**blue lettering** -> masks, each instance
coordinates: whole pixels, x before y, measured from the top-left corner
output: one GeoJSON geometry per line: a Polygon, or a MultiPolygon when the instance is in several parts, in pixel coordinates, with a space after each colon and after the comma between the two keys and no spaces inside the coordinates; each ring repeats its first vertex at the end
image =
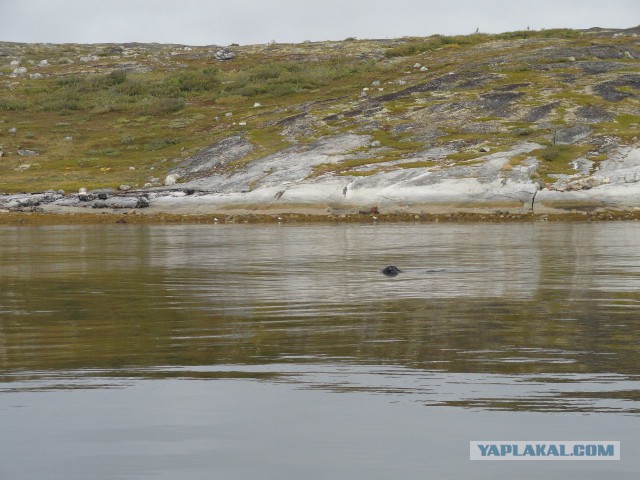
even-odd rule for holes
{"type": "Polygon", "coordinates": [[[488,456],[500,456],[498,448],[496,445],[490,445],[489,447],[489,451],[488,456]]]}
{"type": "Polygon", "coordinates": [[[584,456],[584,445],[579,444],[574,446],[574,456],[584,456]]]}
{"type": "Polygon", "coordinates": [[[487,456],[487,449],[490,447],[487,445],[478,444],[478,447],[481,451],[481,455],[483,456],[487,456]]]}
{"type": "Polygon", "coordinates": [[[546,445],[542,444],[536,444],[536,456],[546,456],[546,452],[545,451],[546,445]]]}
{"type": "Polygon", "coordinates": [[[528,444],[529,445],[526,445],[522,456],[536,456],[533,446],[528,444]]]}
{"type": "Polygon", "coordinates": [[[557,445],[551,444],[553,445],[549,445],[548,455],[551,456],[558,456],[560,455],[558,451],[557,445]]]}
{"type": "Polygon", "coordinates": [[[614,445],[598,445],[598,455],[601,456],[614,456],[614,445]]]}
{"type": "Polygon", "coordinates": [[[509,444],[502,444],[500,447],[500,454],[501,456],[505,456],[510,453],[512,452],[512,446],[509,444]]]}
{"type": "Polygon", "coordinates": [[[597,449],[596,445],[590,444],[586,446],[586,452],[587,456],[596,456],[597,454],[597,449]]]}

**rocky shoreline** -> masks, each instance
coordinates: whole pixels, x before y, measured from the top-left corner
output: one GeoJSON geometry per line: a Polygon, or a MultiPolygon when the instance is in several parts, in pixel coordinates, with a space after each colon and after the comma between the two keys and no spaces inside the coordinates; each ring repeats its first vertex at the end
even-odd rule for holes
{"type": "Polygon", "coordinates": [[[486,154],[465,164],[448,165],[439,151],[418,152],[412,160],[416,164],[431,162],[428,166],[390,169],[363,176],[329,174],[313,176],[316,166],[350,158],[349,152],[370,140],[369,136],[348,134],[326,138],[305,147],[288,149],[248,163],[244,168],[228,173],[216,173],[216,166],[228,158],[230,150],[220,151],[214,149],[183,162],[169,173],[164,186],[140,189],[101,189],[68,194],[61,191],[0,195],[0,212],[30,212],[44,214],[93,214],[126,212],[154,216],[167,214],[186,215],[312,215],[328,218],[364,214],[405,216],[458,215],[480,218],[486,216],[566,215],[570,218],[585,214],[596,217],[640,212],[640,147],[620,146],[608,151],[608,157],[595,168],[576,169],[574,174],[560,176],[554,184],[544,184],[535,176],[540,162],[529,153],[541,147],[533,142],[522,142],[504,151],[486,154]],[[513,165],[513,158],[518,158],[520,163],[513,165]]]}

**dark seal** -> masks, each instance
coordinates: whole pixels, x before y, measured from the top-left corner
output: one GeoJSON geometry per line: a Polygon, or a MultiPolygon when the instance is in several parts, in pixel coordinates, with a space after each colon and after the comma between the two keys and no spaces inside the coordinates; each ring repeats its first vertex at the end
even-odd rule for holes
{"type": "Polygon", "coordinates": [[[388,266],[383,269],[382,268],[382,273],[386,276],[392,277],[396,276],[403,271],[401,270],[395,266],[388,266]]]}

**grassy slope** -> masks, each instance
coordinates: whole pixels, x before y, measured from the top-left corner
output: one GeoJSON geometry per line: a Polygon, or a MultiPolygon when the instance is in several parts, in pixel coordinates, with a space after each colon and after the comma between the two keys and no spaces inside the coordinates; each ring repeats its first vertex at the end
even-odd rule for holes
{"type": "MultiPolygon", "coordinates": [[[[524,139],[550,144],[553,130],[585,121],[576,116],[582,106],[601,110],[610,116],[591,123],[595,135],[611,135],[632,143],[640,125],[638,91],[632,86],[615,86],[616,91],[629,96],[618,100],[606,100],[592,87],[625,75],[637,75],[640,41],[629,32],[549,30],[491,35],[415,38],[230,47],[238,55],[232,61],[215,60],[216,47],[186,47],[171,45],[68,45],[0,44],[0,151],[0,192],[110,187],[126,184],[137,186],[162,178],[176,162],[231,134],[244,133],[257,147],[249,157],[228,168],[241,168],[241,163],[266,155],[293,143],[306,143],[328,134],[352,131],[372,135],[381,145],[371,156],[354,151],[354,159],[340,165],[323,166],[315,173],[369,174],[393,160],[396,168],[429,166],[429,161],[411,159],[418,150],[446,145],[459,151],[448,158],[449,163],[474,161],[479,144],[500,150],[524,139]],[[491,103],[506,92],[523,94],[504,108],[491,103]],[[620,69],[585,74],[586,63],[614,65],[620,69]],[[543,119],[532,119],[527,112],[550,103],[555,105],[543,119]],[[29,73],[14,78],[10,61],[19,60],[29,73]],[[37,150],[38,157],[20,157],[18,149],[37,150]],[[413,67],[417,62],[429,67],[428,72],[413,67]],[[96,60],[82,61],[79,57],[95,54],[96,60]],[[599,52],[603,48],[615,53],[604,57],[599,52]],[[374,164],[373,170],[361,171],[365,164],[374,164]],[[40,73],[45,77],[32,80],[31,73],[40,73]],[[363,88],[370,88],[365,98],[359,98],[363,88]],[[46,58],[48,66],[37,65],[46,58]]],[[[533,153],[543,160],[542,176],[570,171],[569,161],[586,154],[599,161],[607,157],[583,145],[574,145],[550,155],[547,148],[533,153]]]]}

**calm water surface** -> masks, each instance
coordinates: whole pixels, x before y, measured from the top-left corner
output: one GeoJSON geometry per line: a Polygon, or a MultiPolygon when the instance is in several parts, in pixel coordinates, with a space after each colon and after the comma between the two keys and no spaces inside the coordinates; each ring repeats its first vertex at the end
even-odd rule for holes
{"type": "Polygon", "coordinates": [[[587,224],[256,226],[186,226],[0,227],[0,479],[205,479],[311,479],[542,478],[636,478],[640,463],[640,222],[587,224]],[[621,440],[621,462],[469,462],[469,440],[621,440]],[[395,279],[382,276],[379,269],[393,263],[405,271],[395,279]]]}

